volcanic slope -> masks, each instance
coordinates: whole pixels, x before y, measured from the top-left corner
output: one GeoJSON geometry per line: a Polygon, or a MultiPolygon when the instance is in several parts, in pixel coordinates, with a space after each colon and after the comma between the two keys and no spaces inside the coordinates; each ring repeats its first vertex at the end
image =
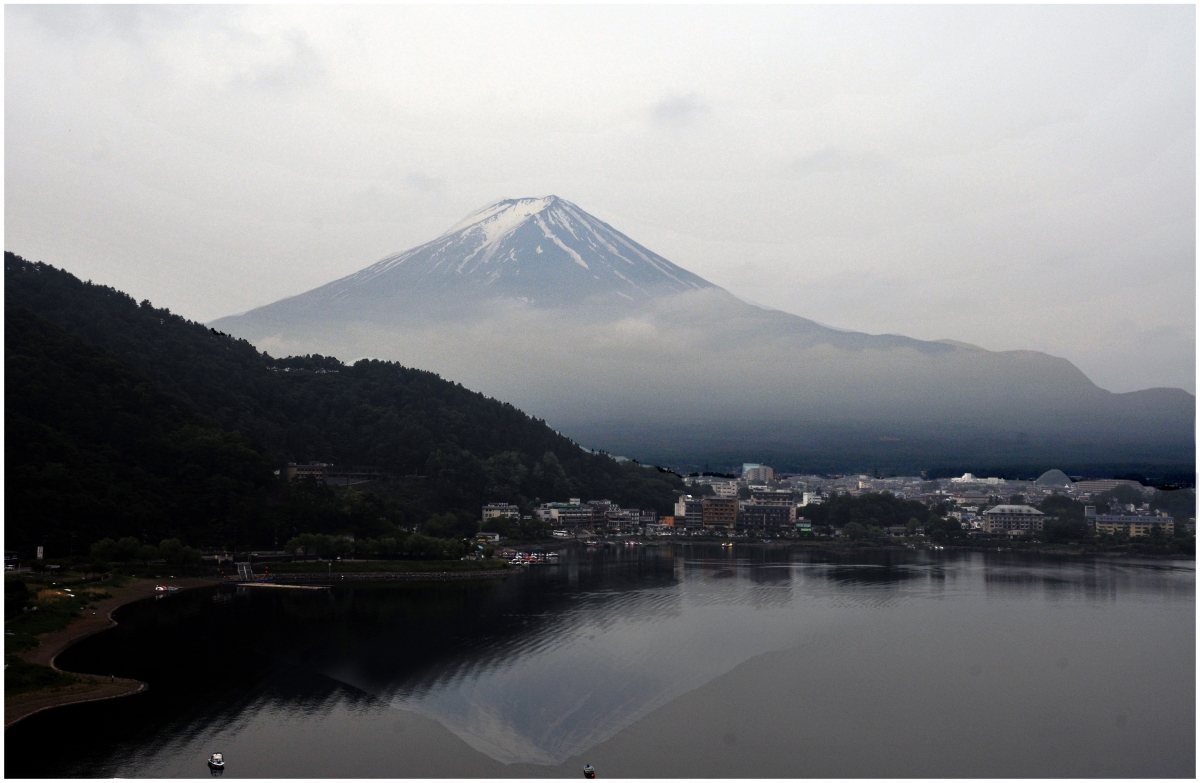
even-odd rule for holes
{"type": "Polygon", "coordinates": [[[501,200],[468,217],[441,236],[416,248],[392,255],[358,272],[302,295],[253,312],[250,320],[281,316],[282,324],[302,313],[325,317],[335,313],[373,316],[387,321],[415,309],[427,317],[431,310],[508,299],[543,307],[569,307],[589,298],[633,302],[716,287],[659,256],[562,198],[552,197],[501,200]]]}
{"type": "Polygon", "coordinates": [[[1099,388],[1067,360],[1032,351],[992,352],[954,341],[928,341],[831,329],[801,317],[750,305],[643,247],[563,198],[551,197],[502,200],[470,216],[436,239],[306,293],[213,324],[276,354],[316,352],[351,359],[368,355],[434,371],[533,412],[584,443],[620,453],[679,464],[734,463],[753,455],[799,469],[914,469],[940,459],[977,465],[1194,464],[1194,397],[1179,389],[1158,389],[1118,395],[1099,388]]]}

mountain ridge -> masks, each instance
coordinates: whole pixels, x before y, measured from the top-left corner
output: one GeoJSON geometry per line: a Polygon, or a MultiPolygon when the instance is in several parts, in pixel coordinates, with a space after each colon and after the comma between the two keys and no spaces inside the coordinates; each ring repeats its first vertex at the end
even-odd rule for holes
{"type": "Polygon", "coordinates": [[[1121,453],[1149,460],[1160,446],[1169,460],[1194,461],[1195,397],[1182,389],[1132,397],[1103,390],[1068,360],[1035,351],[990,351],[949,339],[936,341],[835,329],[787,312],[756,307],[650,251],[566,200],[551,196],[534,199],[504,199],[475,212],[437,238],[301,295],[213,322],[215,327],[244,337],[271,352],[329,354],[344,357],[376,356],[435,371],[544,417],[563,432],[587,433],[587,441],[604,450],[647,454],[635,440],[616,435],[668,424],[680,442],[694,440],[696,430],[717,430],[736,442],[752,422],[773,421],[803,441],[797,424],[890,430],[916,427],[944,433],[948,445],[963,432],[1033,434],[1038,443],[1068,442],[1082,454],[1121,453]],[[569,247],[570,254],[546,237],[548,233],[569,247]]]}

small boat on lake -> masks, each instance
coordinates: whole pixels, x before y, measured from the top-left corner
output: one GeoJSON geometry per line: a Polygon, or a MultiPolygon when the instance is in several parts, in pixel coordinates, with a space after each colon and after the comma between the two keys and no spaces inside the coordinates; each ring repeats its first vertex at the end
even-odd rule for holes
{"type": "Polygon", "coordinates": [[[171,585],[156,585],[155,589],[156,593],[165,593],[178,592],[181,588],[171,585]]]}
{"type": "Polygon", "coordinates": [[[595,778],[595,770],[593,766],[589,764],[586,764],[583,770],[583,773],[585,778],[591,779],[595,778]]]}
{"type": "Polygon", "coordinates": [[[208,766],[214,770],[224,770],[225,764],[222,753],[213,753],[208,760],[208,766]]]}

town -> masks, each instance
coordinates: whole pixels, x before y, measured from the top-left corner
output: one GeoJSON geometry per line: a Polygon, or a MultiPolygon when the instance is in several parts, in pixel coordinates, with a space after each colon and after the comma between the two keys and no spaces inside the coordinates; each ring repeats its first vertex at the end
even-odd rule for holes
{"type": "Polygon", "coordinates": [[[1194,510],[1178,519],[1165,509],[1165,492],[1130,479],[1075,479],[1058,470],[1050,470],[1034,480],[1010,480],[966,474],[956,478],[928,479],[917,476],[879,478],[868,475],[830,476],[778,474],[769,466],[746,462],[738,474],[694,474],[683,479],[691,493],[679,495],[672,515],[660,515],[653,510],[624,508],[606,499],[584,501],[578,498],[542,503],[525,515],[516,505],[498,501],[482,508],[480,539],[491,544],[503,539],[504,525],[536,520],[551,526],[553,539],[585,539],[598,536],[699,537],[764,540],[810,538],[938,539],[948,530],[971,539],[1035,540],[1043,537],[1052,523],[1070,519],[1082,524],[1078,532],[1119,542],[1135,538],[1164,539],[1195,531],[1194,510]],[[922,519],[915,516],[900,525],[877,519],[841,524],[822,511],[822,505],[873,494],[922,504],[938,522],[937,531],[927,531],[922,519]]]}

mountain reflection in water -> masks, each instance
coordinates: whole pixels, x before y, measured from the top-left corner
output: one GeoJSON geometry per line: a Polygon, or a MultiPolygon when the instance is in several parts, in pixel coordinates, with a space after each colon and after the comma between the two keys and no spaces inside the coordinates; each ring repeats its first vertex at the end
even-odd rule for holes
{"type": "MultiPolygon", "coordinates": [[[[37,741],[63,730],[83,738],[68,749],[39,757],[8,755],[6,775],[191,775],[190,759],[224,749],[230,775],[451,775],[550,774],[585,753],[624,746],[616,757],[633,757],[634,733],[667,731],[656,716],[685,697],[703,700],[707,685],[737,673],[749,684],[688,715],[713,722],[713,738],[666,735],[690,754],[723,753],[701,774],[804,775],[788,763],[785,744],[735,760],[776,726],[812,720],[816,710],[844,709],[860,721],[859,732],[888,731],[870,721],[884,697],[865,688],[823,693],[821,682],[845,675],[839,660],[867,656],[858,671],[894,666],[952,673],[942,692],[923,693],[914,708],[959,721],[1001,719],[1007,694],[1028,686],[1032,697],[1060,686],[1065,698],[1021,707],[1027,720],[1071,724],[1066,690],[1088,686],[1080,673],[1054,661],[1097,659],[1134,662],[1143,644],[1182,662],[1179,687],[1194,683],[1194,563],[1065,559],[997,553],[875,552],[846,557],[821,556],[779,548],[678,545],[602,551],[571,549],[559,565],[531,568],[506,580],[487,583],[353,585],[321,593],[213,588],[123,608],[118,628],[83,642],[58,658],[64,668],[137,677],[153,684],[145,695],[42,713],[9,730],[8,742],[37,741]],[[721,713],[754,690],[763,660],[814,680],[779,686],[805,692],[735,726],[719,726],[721,713]],[[1051,658],[1026,677],[1018,667],[994,695],[968,705],[954,689],[981,686],[1002,660],[1018,660],[1041,646],[1051,658]],[[483,756],[461,770],[438,755],[464,756],[412,714],[434,721],[483,756]],[[289,757],[337,736],[336,758],[307,771],[289,757]]],[[[914,758],[908,775],[940,771],[914,758]]],[[[976,774],[1025,774],[1002,766],[976,774]]],[[[1164,715],[1178,725],[1195,717],[1164,715]]],[[[969,760],[969,741],[955,752],[969,760]]]]}

